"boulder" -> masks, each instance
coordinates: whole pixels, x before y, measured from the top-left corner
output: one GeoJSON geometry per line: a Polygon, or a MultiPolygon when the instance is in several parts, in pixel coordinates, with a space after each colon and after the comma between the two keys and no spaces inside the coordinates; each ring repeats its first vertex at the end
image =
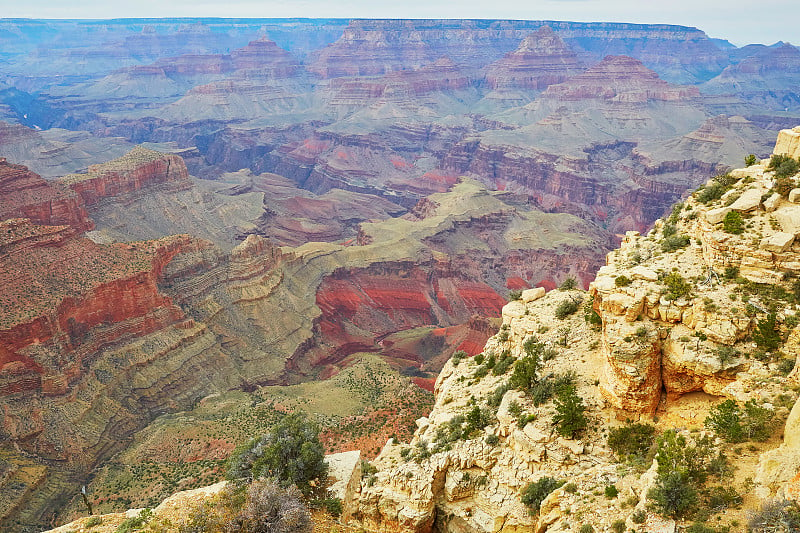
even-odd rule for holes
{"type": "Polygon", "coordinates": [[[632,275],[633,279],[640,279],[651,282],[654,282],[658,280],[658,276],[656,272],[644,266],[638,265],[631,270],[632,275]]]}
{"type": "Polygon", "coordinates": [[[539,299],[545,295],[545,287],[537,287],[530,289],[524,290],[522,293],[522,301],[525,303],[529,303],[539,299]]]}
{"type": "Polygon", "coordinates": [[[734,203],[730,205],[730,209],[740,212],[747,212],[757,208],[761,202],[761,198],[765,191],[759,188],[745,190],[742,194],[734,203]]]}
{"type": "Polygon", "coordinates": [[[722,222],[727,214],[731,211],[731,207],[723,207],[721,208],[713,209],[705,212],[704,216],[706,221],[710,224],[717,224],[722,222]]]}
{"type": "Polygon", "coordinates": [[[794,234],[783,232],[778,232],[761,239],[759,247],[761,249],[772,252],[779,253],[786,251],[793,243],[795,236],[794,234]]]}
{"type": "Polygon", "coordinates": [[[765,200],[763,204],[766,212],[772,212],[776,210],[779,206],[781,200],[781,196],[777,193],[773,193],[767,200],[765,200]]]}
{"type": "Polygon", "coordinates": [[[784,232],[791,233],[797,236],[800,232],[800,206],[794,205],[786,205],[781,207],[774,212],[774,216],[784,232]]]}
{"type": "Polygon", "coordinates": [[[800,188],[793,188],[789,193],[788,198],[789,202],[794,203],[800,203],[800,188]]]}
{"type": "Polygon", "coordinates": [[[774,155],[786,155],[796,158],[800,156],[800,126],[790,129],[780,130],[773,153],[774,155]]]}

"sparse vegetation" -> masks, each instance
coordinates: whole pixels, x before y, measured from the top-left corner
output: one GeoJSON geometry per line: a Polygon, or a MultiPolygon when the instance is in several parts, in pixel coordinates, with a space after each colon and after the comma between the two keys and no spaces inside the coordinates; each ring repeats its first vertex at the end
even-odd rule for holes
{"type": "Polygon", "coordinates": [[[800,531],[800,506],[795,502],[784,500],[774,500],[766,504],[757,512],[753,514],[748,523],[749,532],[757,533],[784,533],[800,531]]]}
{"type": "Polygon", "coordinates": [[[628,423],[627,425],[614,428],[609,431],[608,442],[609,447],[619,460],[636,461],[644,461],[644,460],[655,441],[655,427],[651,425],[640,423],[628,423]]]}
{"type": "Polygon", "coordinates": [[[729,399],[712,408],[704,423],[706,427],[728,442],[736,443],[751,440],[763,441],[768,439],[772,431],[774,415],[774,411],[760,406],[752,399],[745,403],[742,408],[738,407],[734,401],[729,399]]]}
{"type": "Polygon", "coordinates": [[[684,297],[688,297],[691,293],[692,289],[691,285],[677,272],[673,271],[668,274],[664,279],[663,282],[666,288],[665,297],[669,300],[673,300],[684,297]]]}
{"type": "Polygon", "coordinates": [[[571,299],[566,299],[559,303],[555,310],[555,317],[561,320],[565,319],[566,317],[575,313],[578,309],[579,305],[579,301],[571,299]]]}
{"type": "Polygon", "coordinates": [[[631,284],[631,280],[626,276],[624,275],[620,275],[615,278],[615,285],[618,287],[623,287],[627,286],[631,284]]]}
{"type": "Polygon", "coordinates": [[[559,286],[559,290],[566,291],[572,290],[576,289],[577,285],[577,281],[574,277],[570,276],[565,279],[559,286]]]}
{"type": "Polygon", "coordinates": [[[744,162],[746,167],[749,167],[756,164],[758,161],[758,159],[755,154],[749,154],[744,158],[744,162]]]}
{"type": "Polygon", "coordinates": [[[311,491],[313,480],[323,479],[327,472],[327,465],[324,461],[324,449],[319,440],[319,430],[317,425],[306,418],[302,411],[285,416],[268,434],[254,439],[236,449],[229,460],[229,467],[227,475],[228,479],[257,478],[263,476],[272,477],[285,484],[295,484],[306,494],[311,491]]]}
{"type": "Polygon", "coordinates": [[[726,214],[723,220],[723,229],[725,232],[738,235],[743,233],[745,228],[744,221],[741,215],[736,211],[731,210],[726,214]]]}
{"type": "Polygon", "coordinates": [[[530,513],[535,515],[539,512],[542,501],[552,492],[563,485],[565,481],[560,481],[548,476],[544,476],[538,480],[527,485],[523,490],[521,496],[522,503],[528,506],[530,513]]]}
{"type": "Polygon", "coordinates": [[[585,415],[586,408],[582,400],[578,395],[574,386],[567,386],[560,389],[557,393],[555,402],[556,412],[553,418],[553,422],[556,426],[556,429],[559,434],[567,438],[573,438],[587,427],[588,421],[585,415]]]}
{"type": "Polygon", "coordinates": [[[665,238],[661,244],[661,248],[663,252],[673,252],[685,247],[689,245],[690,241],[689,236],[682,234],[675,234],[665,238]]]}

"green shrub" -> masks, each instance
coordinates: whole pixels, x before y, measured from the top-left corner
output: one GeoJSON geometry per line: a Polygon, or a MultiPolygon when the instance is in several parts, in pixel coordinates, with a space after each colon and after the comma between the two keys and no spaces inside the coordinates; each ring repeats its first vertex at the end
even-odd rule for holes
{"type": "Polygon", "coordinates": [[[758,162],[758,160],[755,154],[750,154],[745,157],[744,162],[747,167],[754,165],[758,162]]]}
{"type": "Polygon", "coordinates": [[[574,386],[569,386],[558,391],[555,403],[556,413],[553,418],[553,422],[556,426],[556,431],[564,437],[572,439],[577,434],[585,429],[588,424],[585,414],[586,409],[574,386]]]}
{"type": "Polygon", "coordinates": [[[522,290],[511,290],[509,294],[509,301],[511,301],[520,300],[522,296],[522,290]]]}
{"type": "Polygon", "coordinates": [[[502,399],[506,392],[512,388],[509,382],[505,382],[497,387],[489,396],[487,399],[487,404],[492,407],[498,407],[502,401],[502,399]]]}
{"type": "Polygon", "coordinates": [[[729,266],[727,267],[726,267],[724,272],[723,277],[728,280],[733,280],[739,277],[739,267],[729,266]]]}
{"type": "Polygon", "coordinates": [[[782,155],[780,154],[771,156],[770,162],[767,169],[774,171],[776,178],[784,178],[792,176],[800,171],[800,165],[797,160],[794,159],[787,155],[782,155]]]}
{"type": "Polygon", "coordinates": [[[573,314],[577,311],[579,306],[579,302],[571,299],[566,299],[559,303],[555,310],[555,317],[562,320],[568,316],[573,314]]]}
{"type": "Polygon", "coordinates": [[[593,299],[588,299],[584,305],[584,318],[586,323],[595,328],[599,328],[602,324],[602,319],[598,313],[594,310],[593,305],[593,299]]]}
{"type": "Polygon", "coordinates": [[[579,530],[579,533],[594,533],[594,527],[590,524],[582,524],[579,530]]]}
{"type": "Polygon", "coordinates": [[[633,512],[631,516],[631,520],[636,524],[643,524],[646,520],[646,513],[644,509],[638,509],[633,512]]]}
{"type": "Polygon", "coordinates": [[[640,423],[630,423],[627,425],[609,430],[608,443],[609,447],[616,456],[621,460],[628,460],[636,458],[644,458],[654,443],[655,428],[651,425],[640,423]]]}
{"type": "Polygon", "coordinates": [[[649,491],[647,496],[658,513],[676,519],[686,516],[694,507],[697,501],[697,492],[689,481],[687,475],[680,471],[672,471],[663,476],[659,475],[654,486],[649,491]]]}
{"type": "Polygon", "coordinates": [[[495,434],[490,434],[485,438],[485,442],[489,445],[492,446],[496,446],[499,442],[499,437],[495,434]]]}
{"type": "Polygon", "coordinates": [[[733,486],[713,486],[707,492],[707,507],[714,512],[719,512],[732,507],[739,507],[743,502],[743,497],[739,494],[737,492],[733,486]]]}
{"type": "Polygon", "coordinates": [[[453,366],[458,366],[461,361],[467,356],[466,352],[462,350],[456,350],[458,351],[454,352],[451,358],[453,363],[453,366]]]}
{"type": "Polygon", "coordinates": [[[759,320],[752,336],[758,347],[768,351],[775,351],[780,345],[782,340],[780,334],[776,328],[776,313],[768,313],[767,316],[759,320]]]}
{"type": "Polygon", "coordinates": [[[687,297],[690,295],[692,288],[690,284],[677,272],[673,271],[666,276],[663,281],[667,291],[665,297],[669,300],[674,300],[683,297],[687,297]]]}
{"type": "Polygon", "coordinates": [[[550,493],[564,484],[564,481],[560,481],[550,477],[544,476],[535,482],[529,483],[523,490],[521,496],[521,502],[528,507],[531,514],[538,514],[542,502],[550,493]]]}
{"type": "Polygon", "coordinates": [[[675,235],[677,232],[677,227],[672,223],[667,223],[663,225],[662,230],[662,236],[665,238],[675,235]]]}
{"type": "Polygon", "coordinates": [[[473,357],[473,361],[478,365],[484,364],[483,363],[485,359],[485,355],[483,353],[479,353],[473,357]]]}
{"type": "Polygon", "coordinates": [[[615,285],[618,287],[624,287],[630,285],[632,281],[626,276],[624,275],[620,275],[615,278],[615,285]]]}
{"type": "Polygon", "coordinates": [[[499,358],[495,364],[492,369],[492,374],[496,376],[502,375],[506,373],[511,366],[516,360],[516,358],[508,354],[504,354],[499,358]]]}
{"type": "Polygon", "coordinates": [[[530,392],[533,387],[538,381],[538,374],[540,365],[538,356],[532,356],[518,359],[514,365],[514,371],[510,379],[510,383],[511,387],[525,392],[530,392]]]}
{"type": "Polygon", "coordinates": [[[664,239],[664,240],[661,244],[661,248],[663,252],[673,252],[677,250],[681,249],[689,245],[690,241],[689,236],[682,234],[678,234],[676,235],[672,235],[664,239]]]}
{"type": "Polygon", "coordinates": [[[618,490],[615,485],[612,484],[605,487],[604,494],[605,492],[605,497],[608,499],[613,499],[617,497],[619,493],[618,490]]]}
{"type": "Polygon", "coordinates": [[[98,516],[93,516],[88,519],[84,525],[87,528],[91,528],[102,524],[103,522],[102,518],[98,516]]]}
{"type": "Polygon", "coordinates": [[[709,185],[702,187],[694,194],[697,201],[703,204],[707,204],[712,201],[720,199],[722,196],[728,189],[717,181],[714,181],[709,185]]]}
{"type": "Polygon", "coordinates": [[[152,511],[149,509],[144,509],[135,517],[129,518],[120,523],[116,529],[116,533],[128,533],[142,529],[153,517],[152,511]]]}
{"type": "Polygon", "coordinates": [[[559,287],[559,290],[566,291],[570,290],[574,290],[577,286],[577,282],[574,277],[570,276],[563,281],[559,287]]]}
{"type": "Polygon", "coordinates": [[[571,494],[575,494],[577,491],[577,485],[573,482],[567,484],[564,488],[565,492],[567,492],[571,494]]]}
{"type": "Polygon", "coordinates": [[[615,520],[611,525],[611,529],[616,533],[624,533],[625,529],[626,529],[626,525],[624,520],[615,520]]]}
{"type": "Polygon", "coordinates": [[[741,215],[736,211],[731,210],[727,213],[723,220],[723,229],[725,232],[738,235],[743,233],[745,228],[743,219],[741,215]]]}
{"type": "Polygon", "coordinates": [[[765,441],[770,437],[773,425],[774,411],[760,406],[752,399],[745,403],[743,408],[739,408],[734,401],[729,399],[712,408],[705,422],[705,426],[716,433],[720,437],[729,442],[737,443],[749,440],[765,441]]]}
{"type": "Polygon", "coordinates": [[[295,484],[307,495],[312,489],[311,480],[324,479],[327,473],[327,465],[324,460],[324,448],[319,440],[319,430],[316,424],[308,420],[301,411],[286,416],[267,434],[249,441],[243,448],[237,448],[229,459],[227,475],[228,479],[255,478],[262,476],[274,478],[287,485],[295,484]]]}

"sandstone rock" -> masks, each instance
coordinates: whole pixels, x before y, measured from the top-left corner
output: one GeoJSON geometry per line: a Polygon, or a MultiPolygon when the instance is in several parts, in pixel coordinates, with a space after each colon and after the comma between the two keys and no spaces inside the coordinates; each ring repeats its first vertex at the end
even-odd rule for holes
{"type": "Polygon", "coordinates": [[[792,203],[800,203],[800,188],[795,188],[790,191],[788,197],[788,201],[792,203]]]}
{"type": "Polygon", "coordinates": [[[325,460],[329,468],[328,473],[329,479],[332,483],[328,489],[329,493],[334,497],[339,498],[343,502],[352,501],[361,479],[361,456],[360,451],[356,450],[325,455],[325,460]]]}
{"type": "Polygon", "coordinates": [[[800,157],[800,126],[790,129],[784,129],[779,132],[773,154],[787,155],[794,158],[800,157]]]}
{"type": "Polygon", "coordinates": [[[722,222],[727,214],[733,209],[730,207],[723,207],[714,209],[705,211],[704,216],[705,220],[710,224],[717,224],[722,222]]]}
{"type": "Polygon", "coordinates": [[[764,201],[763,205],[766,212],[770,213],[774,211],[779,207],[782,197],[777,193],[773,193],[768,199],[764,201]]]}
{"type": "Polygon", "coordinates": [[[753,188],[745,191],[734,203],[729,206],[731,210],[742,212],[748,212],[757,208],[760,204],[762,195],[767,191],[757,188],[753,188]]]}
{"type": "Polygon", "coordinates": [[[522,301],[525,303],[529,303],[537,300],[545,295],[545,291],[544,287],[538,287],[530,289],[524,290],[522,293],[522,301]]]}
{"type": "Polygon", "coordinates": [[[776,496],[786,496],[787,489],[796,490],[795,485],[790,483],[800,474],[800,400],[794,406],[786,422],[784,433],[784,441],[781,446],[762,455],[759,461],[758,468],[756,472],[755,481],[766,489],[765,497],[770,498],[776,496]]]}
{"type": "MultiPolygon", "coordinates": [[[[761,249],[773,252],[780,253],[789,249],[795,238],[794,234],[782,232],[778,232],[762,239],[759,246],[761,249]]],[[[798,189],[799,193],[800,189],[798,189]]]]}
{"type": "Polygon", "coordinates": [[[784,232],[794,234],[796,237],[800,232],[800,206],[794,205],[784,205],[775,210],[773,215],[784,232]]]}
{"type": "Polygon", "coordinates": [[[650,282],[654,282],[658,280],[658,276],[656,272],[648,268],[641,265],[636,265],[631,271],[633,279],[641,279],[650,282]]]}

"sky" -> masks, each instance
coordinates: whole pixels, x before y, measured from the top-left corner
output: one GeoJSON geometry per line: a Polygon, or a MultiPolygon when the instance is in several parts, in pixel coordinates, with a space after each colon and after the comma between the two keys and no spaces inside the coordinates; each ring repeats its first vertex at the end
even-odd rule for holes
{"type": "Polygon", "coordinates": [[[764,0],[760,1],[720,0],[414,0],[393,1],[365,0],[67,0],[0,0],[0,17],[56,18],[195,17],[254,17],[365,18],[458,18],[599,21],[675,24],[698,27],[711,37],[726,39],[739,46],[750,43],[772,44],[780,40],[800,45],[800,0],[764,0]]]}

